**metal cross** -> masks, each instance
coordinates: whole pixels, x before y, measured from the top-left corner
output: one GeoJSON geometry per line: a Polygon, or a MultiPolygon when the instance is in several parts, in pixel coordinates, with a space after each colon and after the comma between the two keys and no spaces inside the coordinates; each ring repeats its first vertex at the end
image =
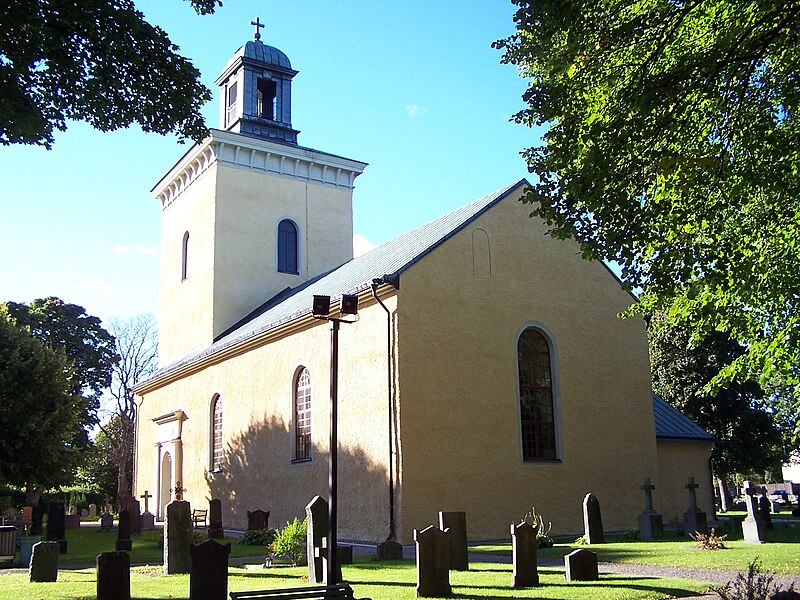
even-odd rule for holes
{"type": "Polygon", "coordinates": [[[256,17],[255,21],[251,21],[250,24],[255,26],[254,40],[258,42],[261,38],[261,36],[259,30],[260,28],[264,28],[265,26],[266,25],[260,23],[260,21],[259,17],[256,17]]]}
{"type": "Polygon", "coordinates": [[[175,483],[175,488],[168,491],[174,492],[174,499],[177,501],[183,501],[183,492],[187,491],[187,488],[182,487],[182,483],[179,481],[175,483]]]}

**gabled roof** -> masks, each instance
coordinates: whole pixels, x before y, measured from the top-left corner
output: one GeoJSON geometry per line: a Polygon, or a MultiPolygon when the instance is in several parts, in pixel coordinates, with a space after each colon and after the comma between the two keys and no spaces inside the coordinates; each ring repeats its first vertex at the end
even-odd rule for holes
{"type": "Polygon", "coordinates": [[[656,394],[652,394],[656,434],[656,439],[661,439],[706,441],[713,442],[714,437],[682,413],[656,394]]]}

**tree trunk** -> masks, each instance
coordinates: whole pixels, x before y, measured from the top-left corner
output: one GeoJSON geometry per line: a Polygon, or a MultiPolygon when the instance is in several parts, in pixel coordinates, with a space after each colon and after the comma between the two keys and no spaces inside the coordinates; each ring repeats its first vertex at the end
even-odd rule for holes
{"type": "Polygon", "coordinates": [[[118,452],[118,498],[131,496],[131,475],[130,470],[133,427],[132,420],[126,415],[120,415],[120,436],[118,452]]]}
{"type": "Polygon", "coordinates": [[[28,485],[26,488],[26,505],[31,506],[36,506],[39,502],[43,493],[43,489],[39,487],[35,486],[28,485]]]}
{"type": "Polygon", "coordinates": [[[718,478],[718,485],[720,497],[721,511],[724,512],[731,510],[732,506],[732,499],[726,479],[723,475],[718,478]]]}

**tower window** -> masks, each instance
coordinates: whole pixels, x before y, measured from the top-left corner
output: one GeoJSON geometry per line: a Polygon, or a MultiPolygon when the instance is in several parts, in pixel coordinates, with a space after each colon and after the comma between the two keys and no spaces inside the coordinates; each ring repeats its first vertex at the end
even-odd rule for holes
{"type": "Polygon", "coordinates": [[[278,261],[277,271],[285,273],[298,274],[298,241],[297,228],[293,222],[287,219],[283,219],[278,226],[278,243],[277,254],[278,261]]]}
{"type": "Polygon", "coordinates": [[[257,116],[264,119],[275,120],[275,100],[277,93],[277,87],[275,82],[267,79],[257,78],[257,116]]]}
{"type": "Polygon", "coordinates": [[[529,327],[524,330],[518,339],[518,364],[522,451],[523,461],[556,460],[556,429],[550,347],[544,335],[536,329],[529,327]]]}
{"type": "Polygon", "coordinates": [[[230,125],[234,122],[236,114],[237,88],[237,83],[233,82],[228,88],[226,117],[226,125],[230,125]]]}
{"type": "Polygon", "coordinates": [[[183,236],[181,256],[181,281],[186,280],[188,273],[188,255],[189,237],[189,233],[190,232],[186,231],[183,236]]]}

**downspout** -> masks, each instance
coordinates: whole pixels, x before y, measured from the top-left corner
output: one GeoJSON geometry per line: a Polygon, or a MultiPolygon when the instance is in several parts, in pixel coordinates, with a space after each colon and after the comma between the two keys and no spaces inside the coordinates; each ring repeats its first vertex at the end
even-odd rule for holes
{"type": "Polygon", "coordinates": [[[389,534],[386,541],[395,541],[394,477],[393,466],[394,460],[392,451],[393,447],[393,428],[392,424],[393,416],[392,387],[392,367],[391,352],[392,348],[391,331],[391,312],[377,295],[377,288],[386,281],[382,278],[372,279],[371,289],[373,298],[377,301],[387,314],[387,383],[388,405],[388,437],[389,459],[389,479],[388,483],[389,499],[389,534]]]}

